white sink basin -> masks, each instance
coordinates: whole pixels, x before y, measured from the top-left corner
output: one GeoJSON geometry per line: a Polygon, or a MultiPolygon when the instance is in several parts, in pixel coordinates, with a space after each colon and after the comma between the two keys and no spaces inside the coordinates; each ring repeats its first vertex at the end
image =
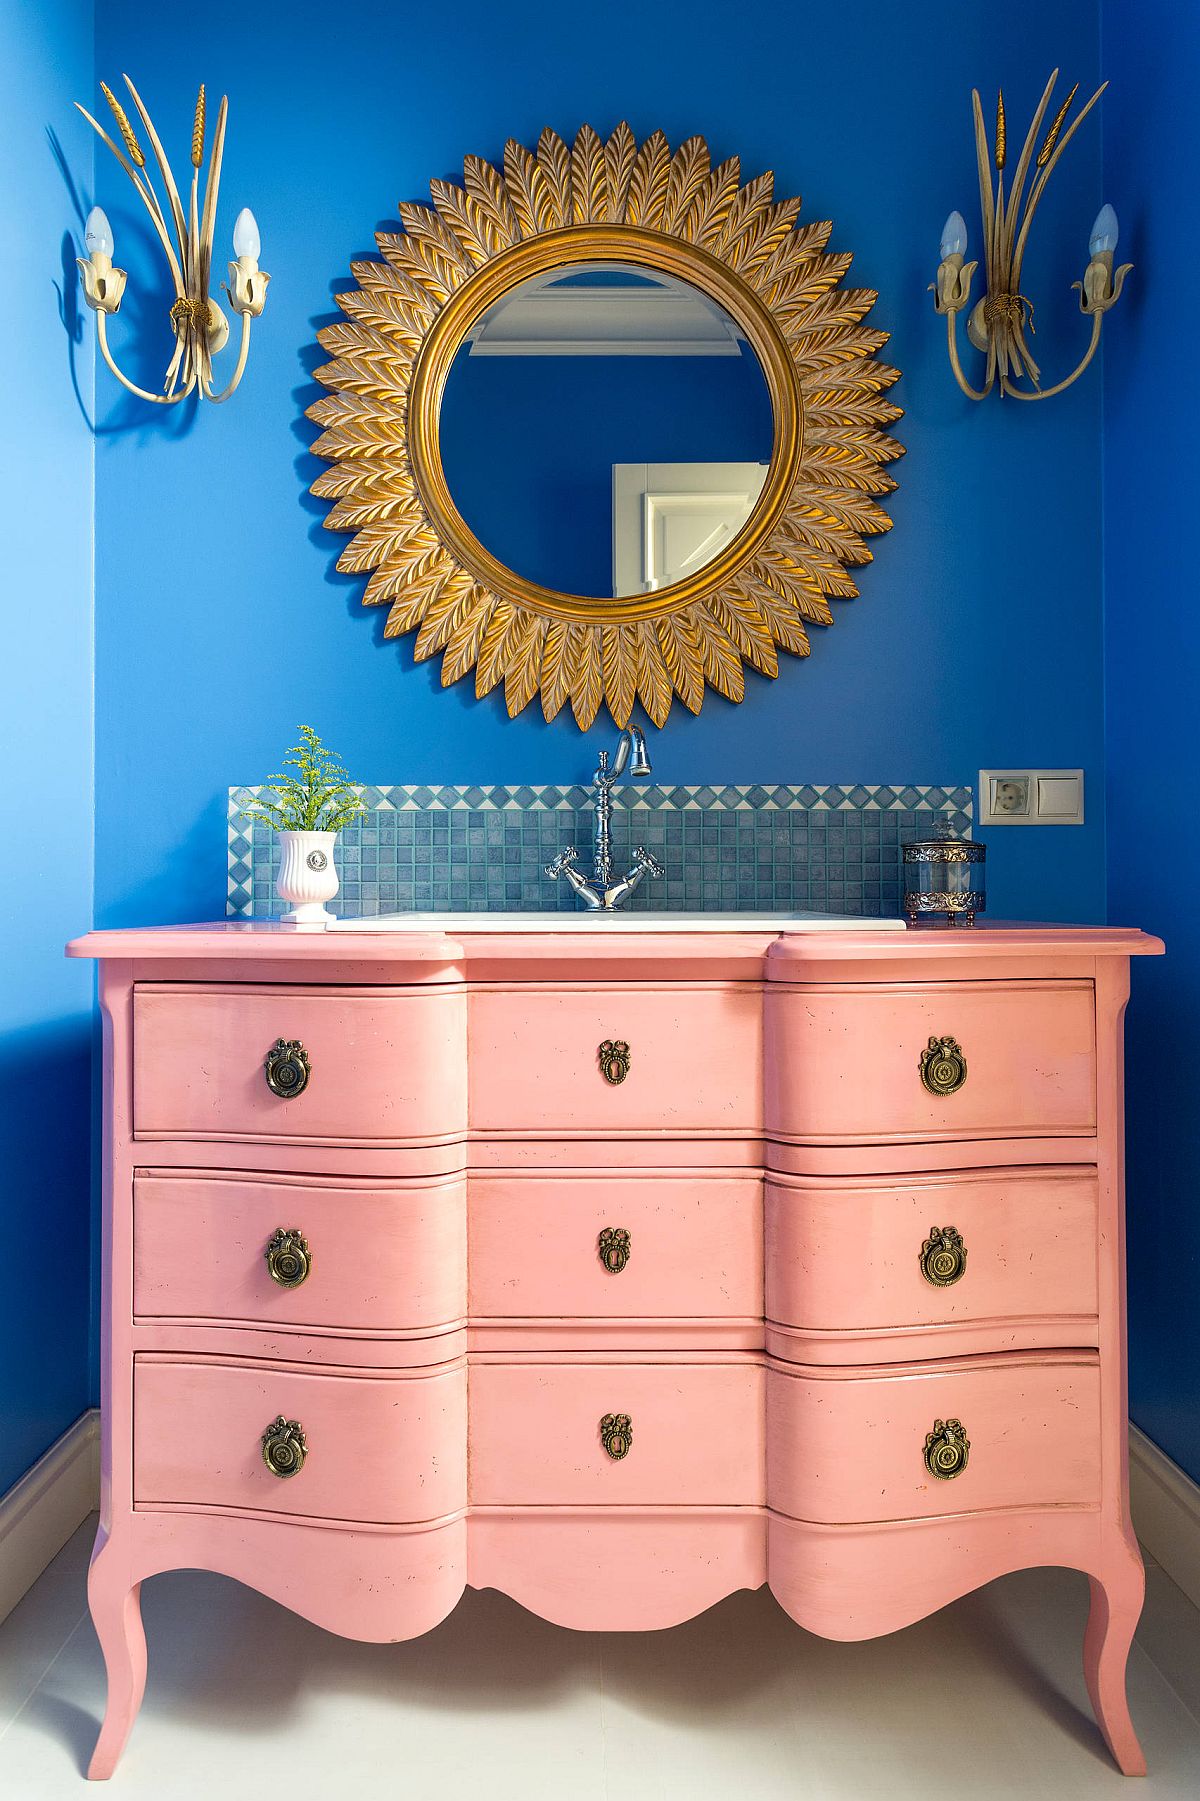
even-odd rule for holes
{"type": "Polygon", "coordinates": [[[898,918],[871,918],[807,912],[611,912],[582,910],[575,912],[413,912],[337,920],[325,929],[340,931],[377,932],[447,932],[453,934],[515,932],[633,932],[780,933],[822,931],[905,931],[905,921],[898,918]]]}

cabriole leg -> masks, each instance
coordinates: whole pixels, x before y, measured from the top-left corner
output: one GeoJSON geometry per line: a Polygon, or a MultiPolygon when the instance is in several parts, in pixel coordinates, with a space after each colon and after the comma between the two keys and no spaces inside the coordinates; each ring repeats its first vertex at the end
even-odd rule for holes
{"type": "Polygon", "coordinates": [[[105,1715],[88,1771],[89,1780],[105,1780],[112,1775],[139,1709],[145,1688],[147,1656],[140,1604],[140,1583],[129,1586],[127,1567],[119,1556],[114,1557],[111,1541],[107,1541],[95,1552],[89,1572],[88,1591],[91,1616],[105,1659],[107,1678],[107,1699],[105,1715]]]}
{"type": "Polygon", "coordinates": [[[1146,1763],[1133,1726],[1126,1697],[1126,1669],[1130,1648],[1143,1603],[1145,1579],[1140,1557],[1134,1552],[1100,1578],[1090,1576],[1090,1608],[1084,1642],[1084,1669],[1088,1691],[1096,1720],[1113,1757],[1124,1775],[1145,1775],[1146,1763]]]}

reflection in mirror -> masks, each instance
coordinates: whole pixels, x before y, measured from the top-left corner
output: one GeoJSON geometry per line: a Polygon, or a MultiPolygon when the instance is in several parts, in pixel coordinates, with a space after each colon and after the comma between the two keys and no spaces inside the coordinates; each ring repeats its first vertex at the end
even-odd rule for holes
{"type": "Polygon", "coordinates": [[[632,265],[596,263],[555,269],[517,286],[485,312],[457,353],[447,379],[440,415],[441,456],[449,489],[462,519],[488,551],[517,575],[553,590],[598,598],[648,593],[699,571],[726,547],[745,524],[765,480],[773,442],[773,419],[767,386],[756,355],[731,315],[693,285],[632,265]]]}

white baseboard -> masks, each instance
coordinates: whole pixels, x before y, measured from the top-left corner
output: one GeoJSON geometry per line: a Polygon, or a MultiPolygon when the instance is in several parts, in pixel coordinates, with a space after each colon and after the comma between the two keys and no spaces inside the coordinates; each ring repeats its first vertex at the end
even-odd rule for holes
{"type": "Polygon", "coordinates": [[[1144,1547],[1196,1607],[1200,1608],[1200,1487],[1149,1438],[1132,1424],[1130,1428],[1130,1490],[1133,1525],[1144,1547]]]}
{"type": "Polygon", "coordinates": [[[94,1409],[83,1414],[21,1479],[0,1500],[0,1622],[12,1610],[91,1511],[98,1507],[100,1448],[99,1411],[94,1409]]]}

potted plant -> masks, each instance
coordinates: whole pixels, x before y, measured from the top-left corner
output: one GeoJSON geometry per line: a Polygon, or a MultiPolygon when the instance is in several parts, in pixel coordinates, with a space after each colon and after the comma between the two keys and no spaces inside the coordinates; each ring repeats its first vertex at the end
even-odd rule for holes
{"type": "Polygon", "coordinates": [[[334,918],[324,904],[338,892],[339,882],[334,861],[334,845],[337,832],[365,811],[360,785],[349,782],[345,770],[311,726],[300,726],[301,743],[292,748],[284,760],[284,772],[273,775],[261,798],[247,807],[247,814],[280,833],[283,853],[275,891],[291,906],[282,919],[289,924],[323,924],[334,918]]]}

